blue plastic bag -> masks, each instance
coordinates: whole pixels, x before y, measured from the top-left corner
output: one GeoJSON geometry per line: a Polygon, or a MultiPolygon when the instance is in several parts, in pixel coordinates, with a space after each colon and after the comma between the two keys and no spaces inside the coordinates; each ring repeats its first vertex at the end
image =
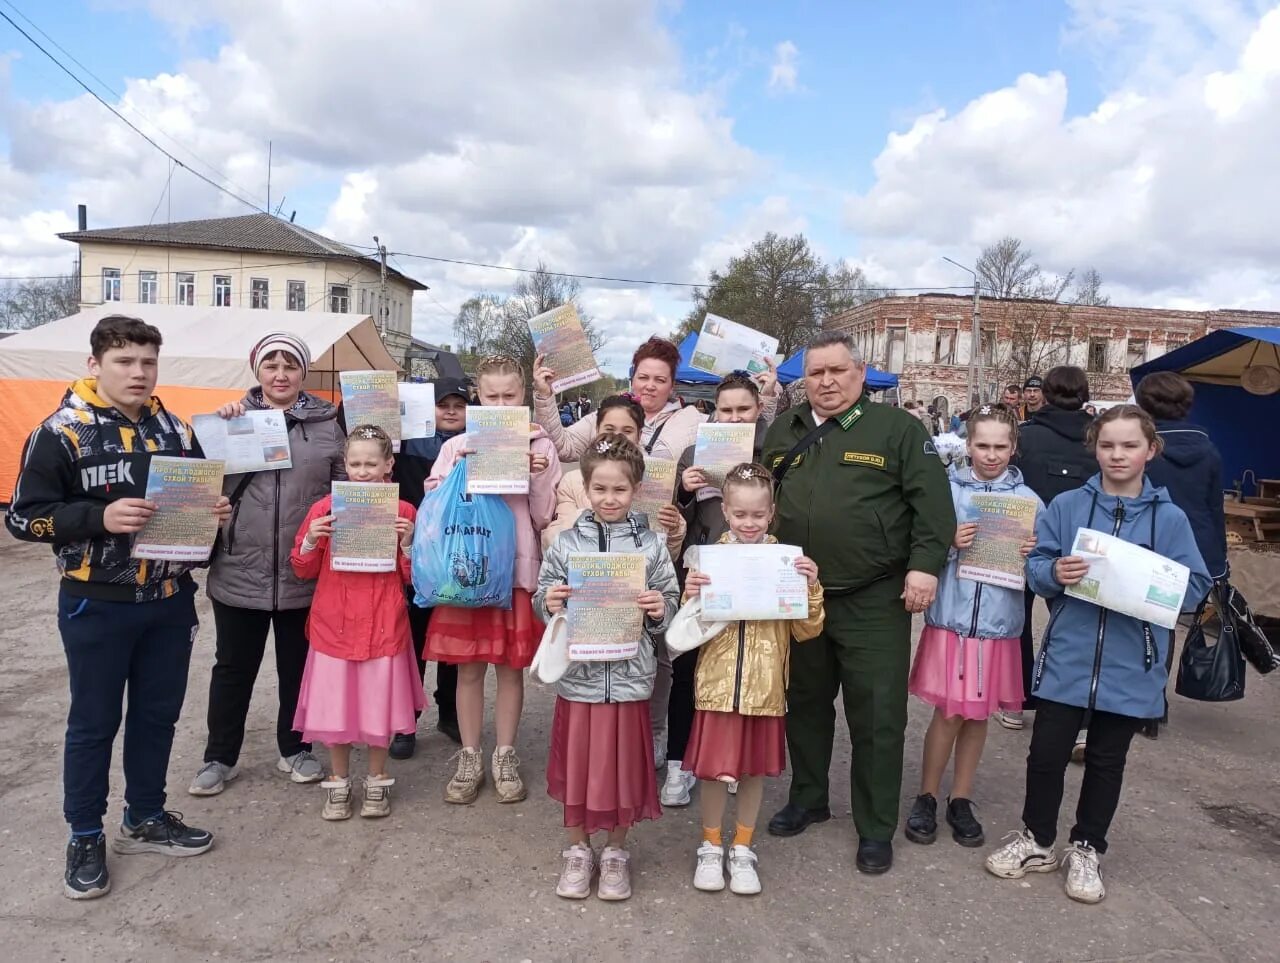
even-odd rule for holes
{"type": "Polygon", "coordinates": [[[425,607],[444,605],[457,607],[510,609],[516,552],[515,519],[501,495],[466,494],[467,466],[465,458],[458,461],[439,487],[425,496],[417,514],[412,555],[412,570],[416,606],[425,607]]]}

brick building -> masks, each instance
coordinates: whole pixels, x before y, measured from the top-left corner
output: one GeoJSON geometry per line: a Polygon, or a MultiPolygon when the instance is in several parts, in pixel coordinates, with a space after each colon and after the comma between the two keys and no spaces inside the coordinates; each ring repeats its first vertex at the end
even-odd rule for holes
{"type": "MultiPolygon", "coordinates": [[[[1022,381],[1031,374],[1042,374],[1056,364],[1074,364],[1088,371],[1094,399],[1123,401],[1132,393],[1127,370],[1220,328],[1280,325],[1280,313],[1237,310],[1187,311],[1150,308],[1070,305],[1039,300],[983,298],[980,303],[984,373],[983,398],[997,398],[1004,384],[1022,381]]],[[[827,319],[824,328],[850,332],[868,362],[900,376],[901,401],[922,400],[948,412],[964,409],[972,340],[973,299],[969,295],[924,294],[881,298],[827,319]]]]}

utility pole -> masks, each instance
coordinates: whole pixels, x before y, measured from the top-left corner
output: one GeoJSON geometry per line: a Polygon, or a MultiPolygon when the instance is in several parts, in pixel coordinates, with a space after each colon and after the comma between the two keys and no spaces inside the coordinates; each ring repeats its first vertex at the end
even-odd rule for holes
{"type": "Polygon", "coordinates": [[[381,244],[378,236],[373,236],[377,246],[380,262],[380,285],[379,308],[377,323],[380,336],[385,340],[388,307],[387,302],[387,250],[385,245],[381,244]]]}
{"type": "Polygon", "coordinates": [[[944,260],[971,274],[974,280],[974,299],[971,338],[971,346],[967,392],[965,402],[966,406],[972,406],[976,387],[976,392],[981,400],[983,382],[985,378],[982,350],[980,312],[980,280],[976,271],[943,255],[944,260]]]}

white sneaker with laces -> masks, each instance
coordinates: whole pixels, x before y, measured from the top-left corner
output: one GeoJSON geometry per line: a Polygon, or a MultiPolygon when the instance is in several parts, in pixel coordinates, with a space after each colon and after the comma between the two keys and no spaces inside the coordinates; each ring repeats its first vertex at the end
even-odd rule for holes
{"type": "Polygon", "coordinates": [[[616,847],[606,846],[600,856],[600,875],[597,888],[597,898],[606,901],[619,901],[629,899],[632,894],[629,861],[630,855],[628,851],[616,847]]]}
{"type": "Polygon", "coordinates": [[[755,895],[761,893],[761,886],[757,870],[758,855],[748,846],[734,845],[731,849],[728,861],[731,892],[740,895],[755,895]]]}
{"type": "Polygon", "coordinates": [[[1005,845],[988,855],[984,864],[987,871],[998,877],[1008,879],[1020,879],[1029,872],[1052,872],[1059,866],[1053,846],[1043,847],[1038,844],[1029,830],[1007,834],[1005,845]]]}
{"type": "Polygon", "coordinates": [[[691,790],[696,785],[697,779],[693,773],[682,769],[682,760],[668,760],[666,778],[660,792],[660,803],[666,807],[680,807],[689,805],[691,801],[691,790]]]}
{"type": "Polygon", "coordinates": [[[1066,871],[1065,891],[1069,898],[1083,903],[1094,904],[1102,901],[1105,897],[1105,890],[1100,873],[1100,858],[1096,850],[1086,843],[1077,842],[1067,850],[1064,860],[1066,871]]]}
{"type": "Polygon", "coordinates": [[[325,792],[326,796],[321,815],[324,820],[331,821],[338,821],[348,819],[352,816],[352,784],[349,777],[335,777],[321,782],[321,787],[325,792]]]}
{"type": "Polygon", "coordinates": [[[590,894],[590,886],[595,870],[595,853],[589,846],[584,844],[576,844],[561,852],[564,862],[556,889],[556,896],[569,899],[584,899],[590,894]]]}
{"type": "Polygon", "coordinates": [[[516,756],[514,748],[508,746],[495,749],[491,764],[491,773],[499,803],[514,803],[524,800],[527,796],[527,789],[519,773],[520,759],[516,756]]]}
{"type": "Polygon", "coordinates": [[[720,892],[725,888],[724,867],[724,849],[704,839],[696,853],[697,860],[693,886],[700,891],[713,892],[720,892]]]}

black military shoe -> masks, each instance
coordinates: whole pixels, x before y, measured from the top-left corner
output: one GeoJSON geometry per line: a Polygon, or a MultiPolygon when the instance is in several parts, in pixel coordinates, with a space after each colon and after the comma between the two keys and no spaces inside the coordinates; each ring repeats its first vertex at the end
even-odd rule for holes
{"type": "Polygon", "coordinates": [[[416,748],[416,734],[399,733],[394,735],[389,747],[389,757],[397,760],[408,760],[414,755],[416,748]]]}
{"type": "Polygon", "coordinates": [[[892,843],[888,841],[879,841],[860,838],[856,858],[856,866],[859,871],[866,874],[877,875],[887,872],[891,868],[893,861],[893,852],[892,843]]]}
{"type": "Polygon", "coordinates": [[[983,828],[974,815],[972,801],[962,798],[948,799],[946,820],[953,830],[953,839],[962,846],[973,848],[983,846],[985,839],[983,828]]]}
{"type": "Polygon", "coordinates": [[[937,835],[937,799],[931,794],[925,793],[917,796],[906,823],[904,834],[909,841],[925,845],[935,842],[937,835]]]}
{"type": "Polygon", "coordinates": [[[769,822],[767,827],[770,834],[783,837],[795,836],[801,833],[811,825],[829,820],[831,816],[830,809],[826,807],[810,810],[790,802],[775,814],[769,822]]]}
{"type": "Polygon", "coordinates": [[[66,852],[66,867],[64,879],[64,893],[68,898],[77,900],[92,899],[104,896],[110,891],[111,885],[105,857],[106,848],[104,835],[100,833],[92,836],[75,836],[69,841],[66,852]]]}

